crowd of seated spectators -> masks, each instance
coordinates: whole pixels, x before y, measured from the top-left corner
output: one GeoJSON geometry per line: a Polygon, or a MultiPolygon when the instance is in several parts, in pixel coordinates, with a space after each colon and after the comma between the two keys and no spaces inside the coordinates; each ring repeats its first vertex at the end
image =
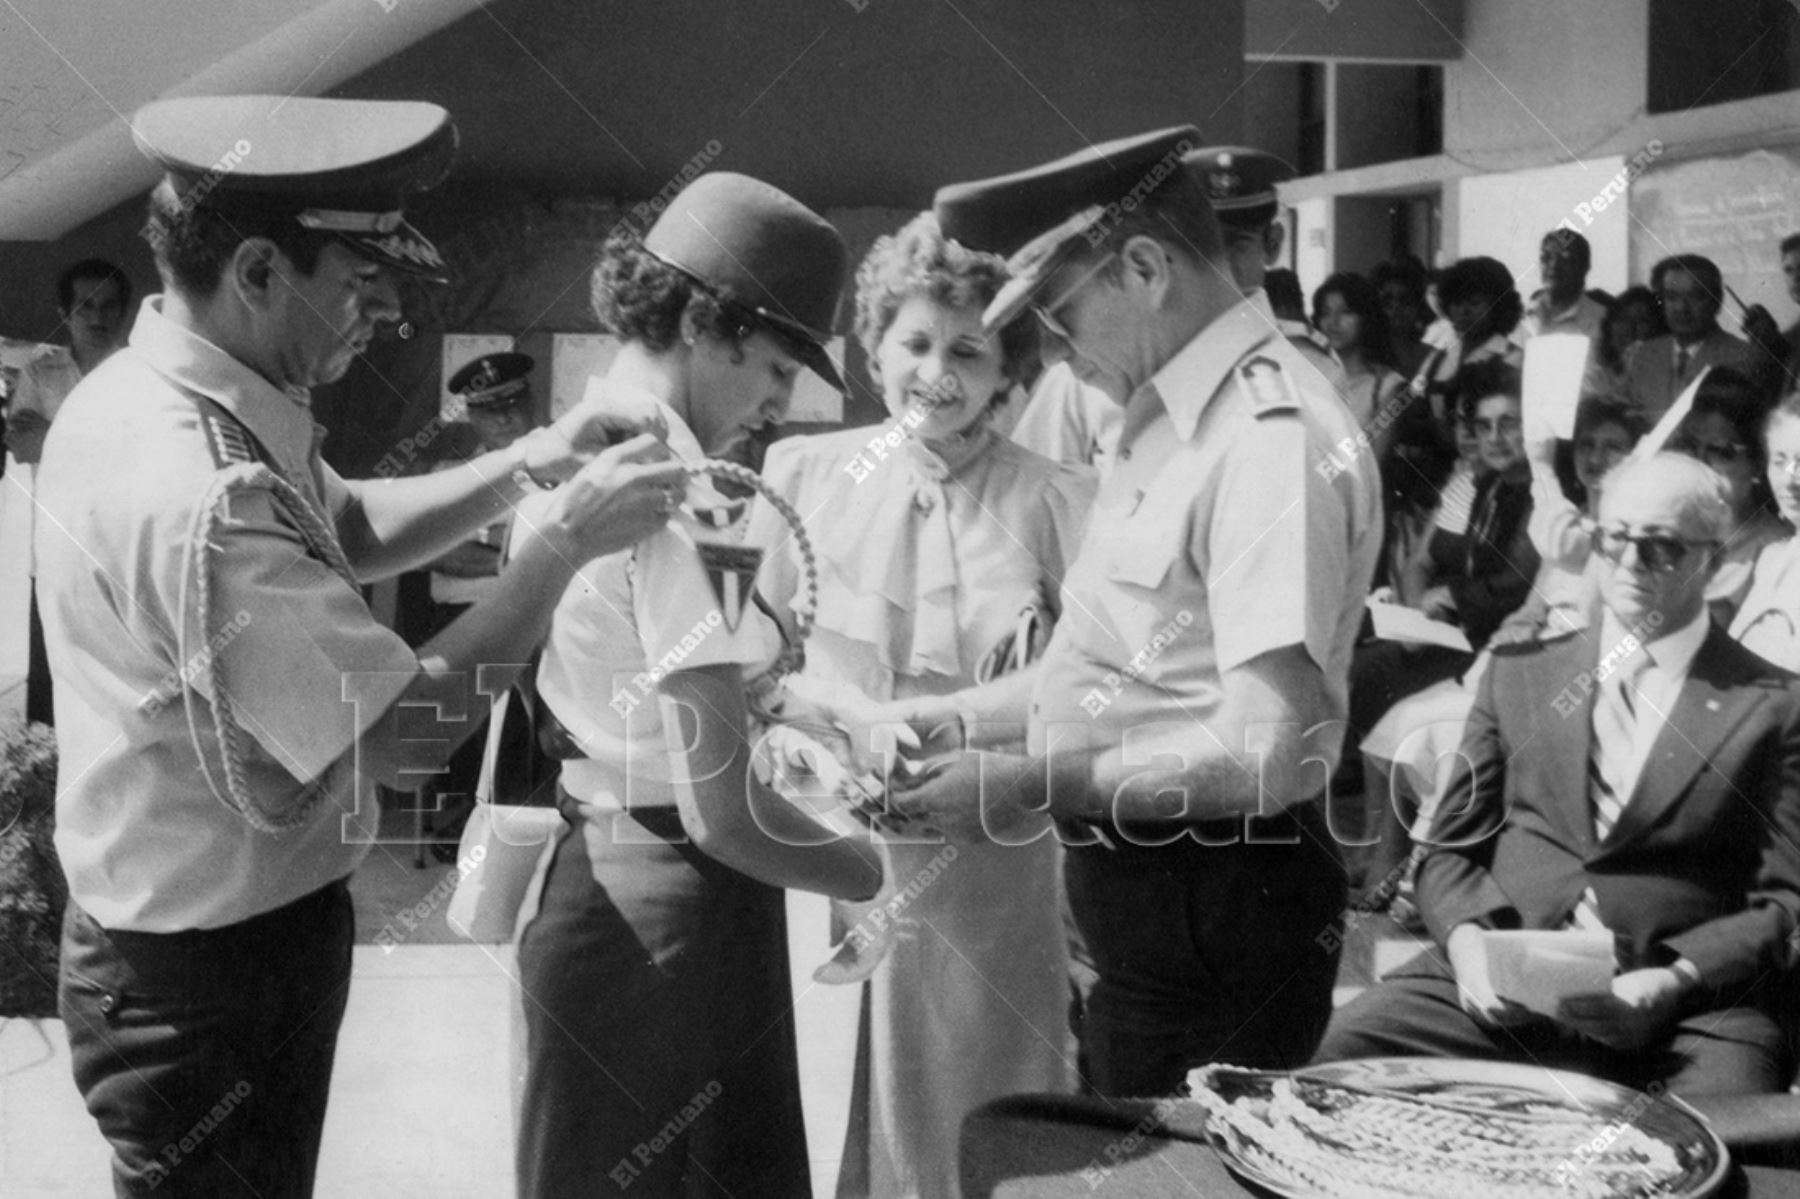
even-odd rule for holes
{"type": "MultiPolygon", "coordinates": [[[[1409,877],[1489,656],[1483,648],[1572,636],[1599,620],[1594,535],[1601,482],[1699,379],[1699,387],[1643,447],[1697,458],[1720,477],[1729,510],[1705,595],[1712,621],[1778,664],[1800,663],[1800,575],[1791,576],[1795,458],[1767,441],[1774,430],[1800,436],[1795,343],[1759,306],[1740,310],[1741,337],[1719,324],[1729,290],[1716,264],[1697,254],[1675,254],[1654,265],[1648,282],[1614,295],[1585,286],[1592,255],[1584,238],[1561,228],[1544,236],[1539,263],[1542,288],[1523,298],[1508,267],[1486,256],[1461,259],[1432,276],[1414,259],[1382,263],[1367,274],[1335,273],[1313,295],[1312,321],[1344,372],[1340,389],[1380,461],[1389,512],[1386,549],[1371,589],[1374,600],[1403,604],[1463,632],[1468,649],[1376,638],[1369,623],[1352,671],[1349,744],[1333,787],[1333,822],[1346,839],[1359,910],[1382,910],[1398,899],[1396,916],[1418,928],[1409,877]],[[1531,425],[1520,373],[1530,337],[1575,332],[1590,339],[1572,440],[1531,425]]],[[[1799,235],[1783,244],[1783,254],[1800,255],[1799,235]]]]}

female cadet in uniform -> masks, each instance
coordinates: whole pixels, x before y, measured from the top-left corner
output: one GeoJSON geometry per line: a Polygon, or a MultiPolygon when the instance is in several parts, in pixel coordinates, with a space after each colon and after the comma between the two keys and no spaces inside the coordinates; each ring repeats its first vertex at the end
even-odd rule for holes
{"type": "MultiPolygon", "coordinates": [[[[707,1194],[784,1199],[808,1193],[809,1171],[798,1092],[781,886],[805,887],[842,898],[865,899],[879,889],[881,861],[867,841],[834,840],[793,807],[748,795],[743,670],[764,667],[781,644],[776,628],[707,575],[697,543],[729,539],[746,506],[697,481],[686,492],[693,512],[630,550],[586,563],[558,605],[539,674],[540,696],[578,748],[559,779],[564,826],[541,882],[540,904],[520,932],[519,957],[528,1045],[517,1164],[524,1199],[631,1192],[633,1199],[707,1194]]],[[[659,405],[674,455],[688,461],[723,457],[759,466],[761,438],[784,411],[801,368],[839,382],[821,347],[834,319],[848,260],[841,238],[825,221],[777,189],[746,177],[716,172],[693,181],[642,240],[626,229],[608,238],[593,275],[592,302],[603,327],[624,342],[605,377],[590,385],[629,403],[659,405]]]]}
{"type": "MultiPolygon", "coordinates": [[[[982,311],[1007,278],[1002,260],[946,240],[929,212],[876,243],[857,274],[856,331],[893,421],[884,429],[856,429],[783,441],[772,449],[764,477],[806,520],[820,559],[820,606],[806,656],[807,697],[825,701],[850,689],[878,702],[946,694],[974,684],[983,657],[1018,628],[1022,612],[1055,613],[1064,569],[1074,553],[1094,488],[1088,472],[1055,464],[1001,436],[989,421],[1035,344],[1028,314],[989,337],[982,332],[982,311]]],[[[869,1196],[944,1197],[957,1195],[957,1136],[963,1116],[983,1101],[1011,1092],[1065,1090],[1072,1074],[1066,1055],[1067,958],[1060,910],[1060,845],[1048,832],[1026,845],[902,836],[887,844],[893,888],[905,889],[904,933],[883,939],[866,919],[850,933],[851,950],[881,939],[886,955],[872,975],[867,1074],[860,1072],[845,1168],[850,1179],[866,1168],[869,1196]]],[[[764,590],[780,608],[799,587],[800,558],[778,517],[760,504],[751,537],[773,547],[763,575],[764,590]]]]}

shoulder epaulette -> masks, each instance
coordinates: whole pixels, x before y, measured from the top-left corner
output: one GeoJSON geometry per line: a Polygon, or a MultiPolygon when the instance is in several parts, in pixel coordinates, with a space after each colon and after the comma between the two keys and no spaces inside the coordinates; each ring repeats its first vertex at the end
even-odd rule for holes
{"type": "Polygon", "coordinates": [[[248,433],[236,422],[211,412],[203,411],[201,415],[202,424],[215,467],[221,468],[238,464],[256,462],[260,460],[248,433]]]}
{"type": "Polygon", "coordinates": [[[1276,359],[1262,354],[1258,354],[1236,365],[1234,369],[1240,391],[1253,415],[1257,417],[1298,410],[1302,403],[1293,380],[1276,359]]]}

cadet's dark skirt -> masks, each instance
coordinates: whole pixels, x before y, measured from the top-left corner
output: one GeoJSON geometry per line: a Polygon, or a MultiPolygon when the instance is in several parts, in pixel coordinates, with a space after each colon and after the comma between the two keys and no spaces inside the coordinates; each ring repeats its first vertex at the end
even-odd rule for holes
{"type": "Polygon", "coordinates": [[[654,807],[591,825],[566,793],[561,796],[565,824],[544,885],[541,908],[522,933],[519,956],[527,1034],[527,1071],[518,1142],[520,1199],[584,1199],[628,1191],[636,1199],[683,1196],[789,1199],[810,1193],[788,970],[783,894],[713,861],[685,841],[675,809],[654,807]]]}

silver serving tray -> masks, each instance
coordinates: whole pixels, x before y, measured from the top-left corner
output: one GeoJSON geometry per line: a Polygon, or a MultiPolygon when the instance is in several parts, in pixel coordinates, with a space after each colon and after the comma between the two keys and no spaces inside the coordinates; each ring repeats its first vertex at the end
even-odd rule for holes
{"type": "MultiPolygon", "coordinates": [[[[1669,1199],[1699,1199],[1719,1191],[1731,1168],[1728,1149],[1699,1112],[1667,1093],[1656,1096],[1576,1073],[1525,1065],[1474,1060],[1421,1058],[1371,1058],[1310,1067],[1294,1072],[1293,1077],[1480,1109],[1492,1113],[1541,1111],[1546,1105],[1577,1112],[1604,1122],[1624,1121],[1670,1147],[1685,1170],[1670,1187],[1653,1192],[1669,1199]]],[[[1320,1199],[1317,1190],[1297,1188],[1291,1178],[1269,1174],[1259,1163],[1246,1159],[1209,1123],[1206,1136],[1227,1167],[1244,1180],[1286,1199],[1320,1199]]],[[[1216,1092],[1229,1101],[1242,1097],[1267,1097],[1282,1074],[1248,1072],[1221,1075],[1216,1092]]]]}

